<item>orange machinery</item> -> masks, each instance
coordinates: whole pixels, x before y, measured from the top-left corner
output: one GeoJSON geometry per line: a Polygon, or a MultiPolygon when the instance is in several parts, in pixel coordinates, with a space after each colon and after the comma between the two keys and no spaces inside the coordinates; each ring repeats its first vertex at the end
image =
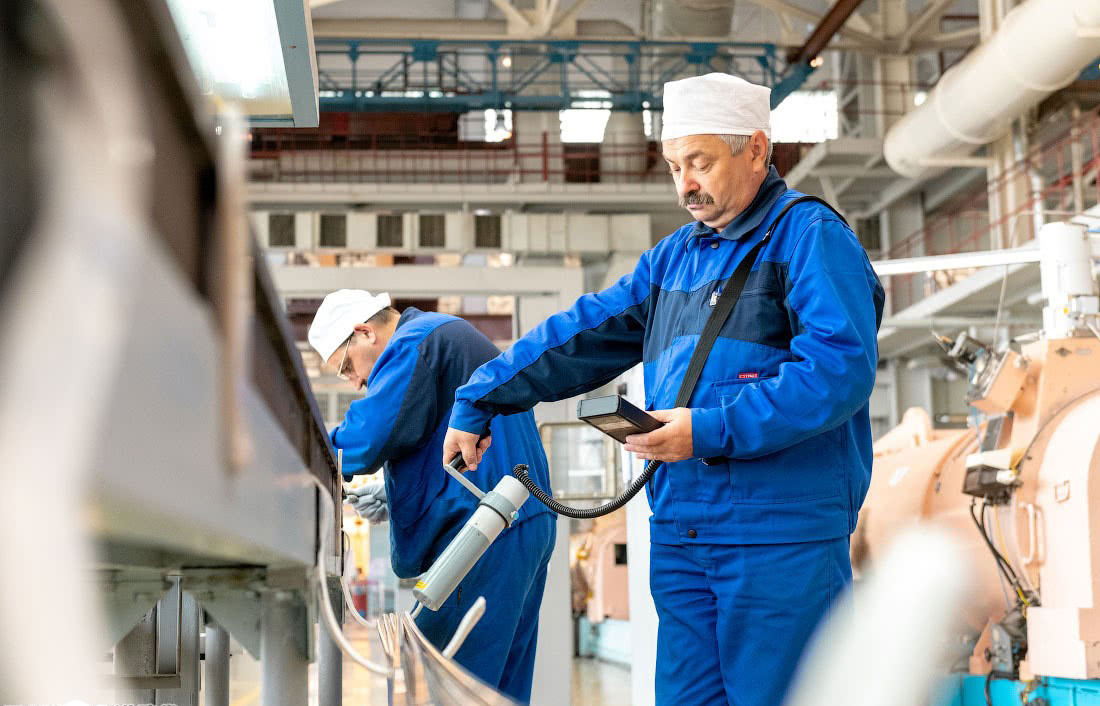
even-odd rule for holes
{"type": "Polygon", "coordinates": [[[972,550],[979,581],[965,615],[970,673],[1028,680],[1035,676],[1100,679],[1100,335],[1097,324],[1097,292],[1087,231],[1071,224],[1047,224],[1040,235],[1045,329],[1030,342],[993,351],[966,337],[940,340],[949,358],[970,374],[968,400],[981,418],[974,429],[934,430],[924,409],[908,409],[899,425],[877,441],[871,485],[852,542],[853,563],[857,572],[880,555],[892,537],[915,521],[947,525],[972,550]]]}

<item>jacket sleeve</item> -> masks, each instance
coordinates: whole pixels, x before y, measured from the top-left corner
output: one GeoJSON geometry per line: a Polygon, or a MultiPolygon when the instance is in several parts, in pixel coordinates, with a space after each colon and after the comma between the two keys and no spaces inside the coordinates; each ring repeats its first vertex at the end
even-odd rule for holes
{"type": "Polygon", "coordinates": [[[724,407],[692,410],[693,453],[697,457],[753,458],[773,453],[840,425],[867,404],[874,382],[878,359],[877,334],[884,298],[882,288],[854,234],[838,220],[828,217],[810,222],[795,247],[789,266],[790,283],[787,300],[799,318],[801,330],[789,344],[796,360],[781,364],[777,376],[748,384],[724,407]]]}
{"type": "Polygon", "coordinates": [[[366,396],[351,403],[343,422],[329,434],[334,448],[343,449],[343,473],[347,475],[376,472],[385,462],[405,456],[428,442],[437,425],[436,376],[415,345],[387,346],[369,377],[366,396]]]}
{"type": "Polygon", "coordinates": [[[644,252],[634,271],[603,291],[584,295],[570,309],[551,316],[517,341],[506,351],[477,369],[466,384],[457,390],[450,421],[451,428],[482,434],[492,416],[526,411],[539,402],[563,399],[600,387],[641,361],[643,340],[651,305],[651,251],[644,252]]]}

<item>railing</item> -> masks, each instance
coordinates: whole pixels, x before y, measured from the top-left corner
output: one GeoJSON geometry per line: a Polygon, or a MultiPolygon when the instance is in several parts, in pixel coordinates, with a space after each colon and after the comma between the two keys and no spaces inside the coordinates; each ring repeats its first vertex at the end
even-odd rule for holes
{"type": "MultiPolygon", "coordinates": [[[[1022,244],[1035,237],[1034,226],[1036,222],[1065,219],[1100,203],[1100,182],[1097,177],[1100,166],[1100,112],[1093,110],[1080,116],[1053,138],[1032,147],[1023,157],[992,180],[978,184],[926,216],[923,227],[894,243],[888,251],[889,259],[946,254],[999,248],[1022,244]],[[1013,204],[991,219],[990,200],[995,204],[1013,204]]],[[[945,271],[935,273],[892,276],[890,284],[894,313],[969,276],[970,271],[945,271]]]]}
{"type": "Polygon", "coordinates": [[[544,134],[538,140],[514,141],[489,148],[480,143],[470,143],[469,148],[367,148],[341,146],[333,143],[319,149],[303,149],[300,138],[295,138],[296,149],[279,149],[278,139],[267,140],[262,148],[252,152],[250,180],[254,182],[434,184],[577,183],[666,183],[669,175],[659,156],[657,144],[647,142],[637,146],[620,146],[604,144],[554,144],[544,134]]]}

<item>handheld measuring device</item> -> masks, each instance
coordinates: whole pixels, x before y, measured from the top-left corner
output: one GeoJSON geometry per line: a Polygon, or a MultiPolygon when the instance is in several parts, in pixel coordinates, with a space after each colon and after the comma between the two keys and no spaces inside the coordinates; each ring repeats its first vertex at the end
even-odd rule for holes
{"type": "Polygon", "coordinates": [[[529,497],[529,492],[519,480],[512,476],[504,476],[492,491],[484,493],[461,473],[466,467],[460,452],[445,467],[446,471],[479,499],[478,506],[471,517],[429,569],[415,584],[413,595],[418,602],[433,611],[438,610],[502,531],[511,525],[518,515],[518,510],[529,497]]]}
{"type": "Polygon", "coordinates": [[[661,422],[617,394],[581,400],[578,404],[578,418],[625,445],[627,436],[650,432],[664,426],[661,422]]]}

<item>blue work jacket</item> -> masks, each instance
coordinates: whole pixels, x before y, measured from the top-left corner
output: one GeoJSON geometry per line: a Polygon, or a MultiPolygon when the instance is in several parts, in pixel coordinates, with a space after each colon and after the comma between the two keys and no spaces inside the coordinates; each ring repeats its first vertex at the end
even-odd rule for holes
{"type": "MultiPolygon", "coordinates": [[[[824,205],[806,201],[789,210],[760,254],[738,302],[715,343],[690,401],[694,458],[663,466],[646,489],[653,509],[651,537],[654,542],[750,544],[814,541],[850,535],[869,484],[873,451],[868,406],[877,366],[877,335],[884,299],[883,289],[853,231],[824,205]],[[729,461],[707,466],[699,458],[725,457],[729,461]]],[[[673,408],[681,381],[720,287],[743,257],[761,238],[785,204],[802,194],[789,189],[773,168],[748,208],[719,233],[698,222],[681,227],[642,255],[634,271],[603,291],[581,296],[571,309],[549,317],[500,356],[482,366],[457,393],[450,424],[457,429],[475,431],[494,415],[521,412],[544,400],[556,400],[584,393],[608,382],[640,362],[643,366],[647,409],[673,408]]]]}
{"type": "MultiPolygon", "coordinates": [[[[334,447],[343,450],[343,474],[373,473],[383,466],[390,518],[392,568],[400,578],[414,577],[426,571],[471,515],[479,501],[441,467],[442,448],[456,389],[481,365],[496,356],[500,351],[468,322],[453,316],[424,312],[412,307],[403,311],[395,331],[368,378],[366,396],[352,403],[343,422],[329,434],[334,447]]],[[[549,487],[547,461],[533,415],[529,412],[492,420],[492,445],[477,470],[465,475],[482,490],[489,491],[518,463],[528,464],[530,474],[544,489],[549,487]]],[[[520,508],[517,523],[549,510],[533,499],[520,508]]]]}

